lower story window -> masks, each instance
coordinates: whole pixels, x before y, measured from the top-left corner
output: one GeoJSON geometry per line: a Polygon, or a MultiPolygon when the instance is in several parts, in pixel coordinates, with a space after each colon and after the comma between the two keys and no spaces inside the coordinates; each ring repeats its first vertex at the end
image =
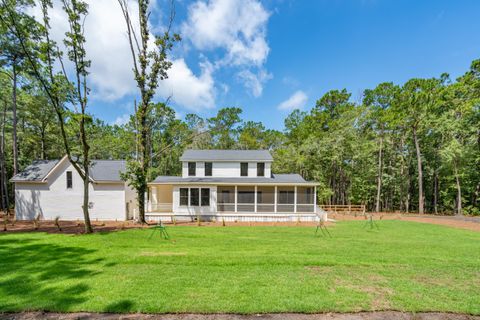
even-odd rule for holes
{"type": "Polygon", "coordinates": [[[180,188],[180,206],[188,206],[188,188],[180,188]]]}
{"type": "Polygon", "coordinates": [[[191,188],[190,191],[190,206],[199,206],[199,189],[197,188],[191,188]]]}
{"type": "Polygon", "coordinates": [[[180,193],[179,202],[180,206],[210,206],[210,188],[180,188],[180,193]]]}
{"type": "Polygon", "coordinates": [[[201,206],[210,206],[210,189],[206,188],[202,188],[201,191],[201,206]]]}

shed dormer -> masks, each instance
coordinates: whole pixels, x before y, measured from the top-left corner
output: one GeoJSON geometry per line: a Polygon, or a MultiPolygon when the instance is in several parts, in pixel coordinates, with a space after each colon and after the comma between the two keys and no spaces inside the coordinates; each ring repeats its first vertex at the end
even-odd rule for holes
{"type": "Polygon", "coordinates": [[[182,177],[238,177],[252,178],[257,177],[271,177],[271,166],[273,159],[269,151],[265,150],[186,150],[179,160],[182,162],[182,177]]]}

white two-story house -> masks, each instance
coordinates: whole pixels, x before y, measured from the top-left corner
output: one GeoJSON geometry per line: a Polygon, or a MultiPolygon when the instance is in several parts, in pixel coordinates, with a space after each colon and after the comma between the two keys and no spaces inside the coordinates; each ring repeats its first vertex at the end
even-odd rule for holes
{"type": "Polygon", "coordinates": [[[273,159],[270,153],[265,150],[186,150],[180,159],[182,163],[182,176],[159,176],[149,184],[147,219],[156,220],[169,219],[173,216],[178,219],[193,219],[197,217],[204,219],[223,219],[227,221],[270,221],[274,220],[293,221],[301,220],[306,221],[314,220],[316,210],[316,183],[306,181],[298,174],[273,174],[271,170],[273,159]]]}

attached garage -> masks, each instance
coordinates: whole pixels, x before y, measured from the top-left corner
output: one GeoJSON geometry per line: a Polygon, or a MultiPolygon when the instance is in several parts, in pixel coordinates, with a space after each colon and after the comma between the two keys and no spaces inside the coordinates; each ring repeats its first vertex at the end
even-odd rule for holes
{"type": "MultiPolygon", "coordinates": [[[[15,183],[15,204],[16,220],[32,220],[38,216],[44,220],[52,220],[58,217],[62,220],[72,220],[83,219],[82,205],[83,201],[83,181],[66,156],[59,160],[39,160],[34,162],[23,171],[15,176],[10,180],[15,183]]],[[[90,170],[91,183],[89,192],[90,196],[89,203],[90,218],[94,220],[125,220],[132,219],[137,209],[137,201],[135,192],[121,179],[120,174],[125,171],[125,160],[93,160],[90,170]]]]}

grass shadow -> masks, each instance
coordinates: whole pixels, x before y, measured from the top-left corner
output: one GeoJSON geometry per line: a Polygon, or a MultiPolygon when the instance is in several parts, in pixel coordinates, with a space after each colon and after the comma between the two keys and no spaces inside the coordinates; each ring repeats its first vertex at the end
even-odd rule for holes
{"type": "Polygon", "coordinates": [[[134,312],[133,307],[134,307],[134,303],[130,300],[120,300],[120,301],[110,304],[105,307],[105,312],[117,313],[121,313],[134,312]]]}
{"type": "Polygon", "coordinates": [[[12,298],[7,301],[0,301],[0,311],[44,310],[53,311],[71,311],[75,306],[85,302],[90,288],[87,281],[99,271],[92,270],[91,266],[102,262],[102,259],[90,257],[97,250],[43,242],[39,239],[31,238],[16,239],[9,237],[0,237],[0,292],[0,296],[8,296],[12,298]]]}

